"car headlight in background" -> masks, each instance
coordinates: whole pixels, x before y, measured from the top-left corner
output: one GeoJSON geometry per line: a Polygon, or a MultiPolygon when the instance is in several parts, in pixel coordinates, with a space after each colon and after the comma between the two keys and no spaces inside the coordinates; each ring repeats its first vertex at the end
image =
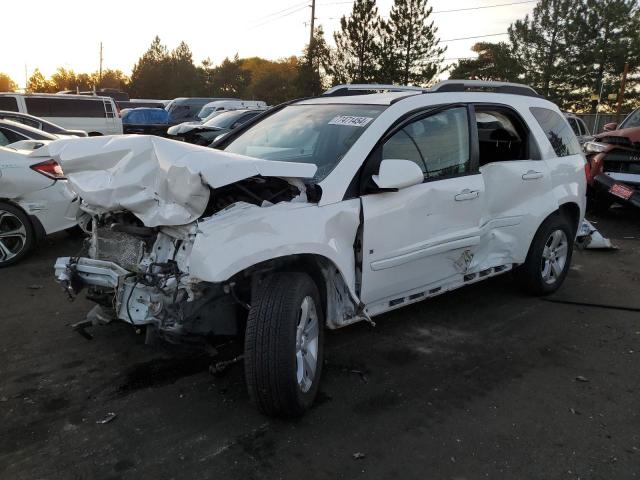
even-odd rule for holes
{"type": "Polygon", "coordinates": [[[586,142],[584,145],[584,149],[585,153],[599,153],[603,152],[609,148],[609,145],[597,142],[586,142]]]}

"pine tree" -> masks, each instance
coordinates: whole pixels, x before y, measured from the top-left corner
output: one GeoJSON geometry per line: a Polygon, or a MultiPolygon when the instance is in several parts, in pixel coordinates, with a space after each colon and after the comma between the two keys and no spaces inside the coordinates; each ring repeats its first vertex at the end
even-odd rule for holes
{"type": "Polygon", "coordinates": [[[330,50],[324,37],[324,31],[321,25],[315,28],[312,42],[305,47],[303,54],[298,60],[298,64],[297,81],[298,95],[303,97],[320,95],[324,91],[325,87],[327,70],[330,69],[330,50]]]}
{"type": "Polygon", "coordinates": [[[392,47],[392,51],[396,53],[386,58],[389,64],[385,67],[388,71],[386,76],[393,76],[393,80],[400,83],[423,85],[431,81],[440,72],[446,47],[439,47],[440,40],[437,36],[437,29],[434,25],[433,21],[429,22],[429,18],[432,12],[432,7],[428,7],[428,0],[394,0],[386,30],[387,37],[382,43],[392,47]]]}
{"type": "Polygon", "coordinates": [[[133,68],[130,85],[130,94],[132,97],[153,98],[173,98],[170,93],[172,93],[167,81],[171,74],[171,57],[166,46],[162,44],[160,38],[156,36],[149,48],[138,61],[133,68]]]}
{"type": "MultiPolygon", "coordinates": [[[[625,62],[629,63],[630,78],[640,70],[640,8],[637,0],[582,0],[582,8],[575,10],[575,21],[577,34],[575,51],[572,56],[571,74],[573,79],[573,87],[578,93],[574,108],[583,110],[589,108],[595,113],[596,103],[587,101],[593,95],[599,95],[602,90],[602,103],[607,104],[608,95],[618,93],[619,81],[625,62]]],[[[634,93],[634,89],[628,89],[629,97],[634,93]]],[[[607,109],[613,109],[614,100],[607,109]]]]}
{"type": "Polygon", "coordinates": [[[331,70],[334,83],[367,83],[373,81],[376,77],[378,53],[378,32],[380,20],[375,0],[355,0],[349,17],[342,16],[340,23],[340,30],[334,33],[336,48],[331,62],[333,66],[331,70]]]}
{"type": "Polygon", "coordinates": [[[495,43],[483,42],[479,42],[472,47],[472,51],[478,54],[478,58],[472,59],[460,59],[450,72],[449,79],[475,79],[489,81],[499,81],[518,82],[523,71],[522,67],[517,61],[512,54],[510,45],[504,42],[495,43]]]}
{"type": "Polygon", "coordinates": [[[570,59],[575,55],[577,46],[575,40],[575,11],[579,6],[581,0],[539,0],[531,16],[527,15],[521,20],[514,22],[509,28],[509,33],[513,54],[517,61],[524,68],[524,82],[537,89],[540,94],[562,105],[571,90],[572,73],[569,64],[570,59]]]}

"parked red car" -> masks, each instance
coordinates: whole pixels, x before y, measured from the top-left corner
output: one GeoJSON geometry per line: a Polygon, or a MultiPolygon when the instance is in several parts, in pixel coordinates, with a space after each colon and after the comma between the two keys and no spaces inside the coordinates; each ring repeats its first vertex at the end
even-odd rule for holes
{"type": "Polygon", "coordinates": [[[584,148],[588,162],[587,178],[590,189],[591,199],[603,207],[607,207],[614,202],[632,205],[640,208],[640,107],[630,114],[619,126],[613,122],[604,126],[605,131],[595,136],[594,140],[584,144],[584,148]]]}

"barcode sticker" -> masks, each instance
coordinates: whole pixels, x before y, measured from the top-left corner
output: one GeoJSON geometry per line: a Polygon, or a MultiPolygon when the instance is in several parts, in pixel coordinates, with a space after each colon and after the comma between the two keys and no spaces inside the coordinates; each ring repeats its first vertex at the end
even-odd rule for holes
{"type": "Polygon", "coordinates": [[[365,117],[351,116],[345,115],[343,116],[337,116],[332,119],[328,124],[333,125],[341,125],[350,126],[363,127],[367,125],[373,118],[369,117],[365,117]]]}

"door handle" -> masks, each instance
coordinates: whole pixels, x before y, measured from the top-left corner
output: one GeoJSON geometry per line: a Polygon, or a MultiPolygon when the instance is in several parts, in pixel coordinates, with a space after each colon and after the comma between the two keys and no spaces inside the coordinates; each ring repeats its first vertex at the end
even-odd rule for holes
{"type": "Polygon", "coordinates": [[[479,190],[474,190],[464,189],[454,197],[456,202],[457,201],[462,201],[471,200],[479,197],[479,190]]]}
{"type": "Polygon", "coordinates": [[[543,177],[543,173],[531,170],[529,170],[529,171],[522,175],[522,179],[525,180],[532,180],[539,179],[543,177]]]}

